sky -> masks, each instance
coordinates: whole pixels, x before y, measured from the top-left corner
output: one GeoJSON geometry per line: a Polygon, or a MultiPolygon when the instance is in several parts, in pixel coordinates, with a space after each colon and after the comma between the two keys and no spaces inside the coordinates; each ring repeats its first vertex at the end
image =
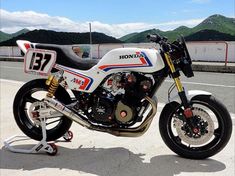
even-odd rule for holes
{"type": "Polygon", "coordinates": [[[27,28],[31,30],[36,29],[47,29],[56,31],[73,32],[89,32],[89,22],[92,26],[92,31],[101,32],[118,38],[127,34],[134,32],[138,32],[154,28],[166,31],[167,30],[172,30],[183,25],[190,27],[194,27],[208,17],[215,14],[220,14],[229,17],[235,17],[235,0],[0,0],[0,30],[7,33],[12,33],[22,29],[27,28]]]}

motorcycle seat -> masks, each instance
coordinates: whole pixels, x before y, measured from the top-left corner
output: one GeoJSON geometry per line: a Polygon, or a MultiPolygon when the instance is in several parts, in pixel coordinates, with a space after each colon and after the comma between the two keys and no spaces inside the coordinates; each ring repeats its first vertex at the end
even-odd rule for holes
{"type": "Polygon", "coordinates": [[[36,43],[35,48],[40,49],[52,50],[56,52],[57,54],[57,56],[56,63],[64,66],[76,69],[83,70],[88,70],[98,63],[99,60],[97,59],[88,59],[82,58],[75,54],[72,48],[72,46],[66,45],[45,44],[44,44],[37,44],[36,43]]]}

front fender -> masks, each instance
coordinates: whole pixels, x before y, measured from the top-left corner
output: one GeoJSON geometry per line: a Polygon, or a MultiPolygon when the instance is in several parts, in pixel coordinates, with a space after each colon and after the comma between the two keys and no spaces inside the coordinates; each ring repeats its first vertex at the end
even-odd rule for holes
{"type": "MultiPolygon", "coordinates": [[[[194,96],[201,95],[213,95],[209,92],[208,92],[200,90],[190,90],[186,92],[187,99],[190,101],[194,96]]],[[[180,103],[178,104],[181,104],[181,100],[178,94],[174,94],[173,96],[170,96],[170,102],[174,102],[173,101],[180,103]]]]}

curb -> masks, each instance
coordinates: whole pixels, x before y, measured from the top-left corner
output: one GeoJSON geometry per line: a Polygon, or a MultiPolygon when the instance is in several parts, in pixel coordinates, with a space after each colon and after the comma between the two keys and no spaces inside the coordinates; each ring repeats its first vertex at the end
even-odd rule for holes
{"type": "Polygon", "coordinates": [[[15,62],[24,62],[24,58],[22,57],[19,57],[15,58],[0,58],[0,61],[4,61],[15,62]]]}
{"type": "Polygon", "coordinates": [[[216,65],[202,65],[193,63],[192,68],[195,71],[209,72],[213,72],[228,73],[235,73],[235,67],[233,66],[216,65]]]}

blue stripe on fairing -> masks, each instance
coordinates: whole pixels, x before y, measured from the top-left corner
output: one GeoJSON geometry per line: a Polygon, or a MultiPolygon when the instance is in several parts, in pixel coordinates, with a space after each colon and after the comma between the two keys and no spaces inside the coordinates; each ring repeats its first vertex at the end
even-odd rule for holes
{"type": "Polygon", "coordinates": [[[146,59],[147,62],[149,66],[153,66],[146,54],[143,52],[140,53],[143,54],[145,59],[146,59]]]}
{"type": "Polygon", "coordinates": [[[107,68],[104,69],[105,73],[106,72],[112,69],[123,68],[132,68],[145,67],[150,67],[147,65],[143,66],[118,66],[107,68]]]}
{"type": "Polygon", "coordinates": [[[89,90],[93,82],[94,82],[92,78],[90,76],[89,79],[90,77],[90,82],[88,86],[87,86],[85,90],[89,90]]]}

